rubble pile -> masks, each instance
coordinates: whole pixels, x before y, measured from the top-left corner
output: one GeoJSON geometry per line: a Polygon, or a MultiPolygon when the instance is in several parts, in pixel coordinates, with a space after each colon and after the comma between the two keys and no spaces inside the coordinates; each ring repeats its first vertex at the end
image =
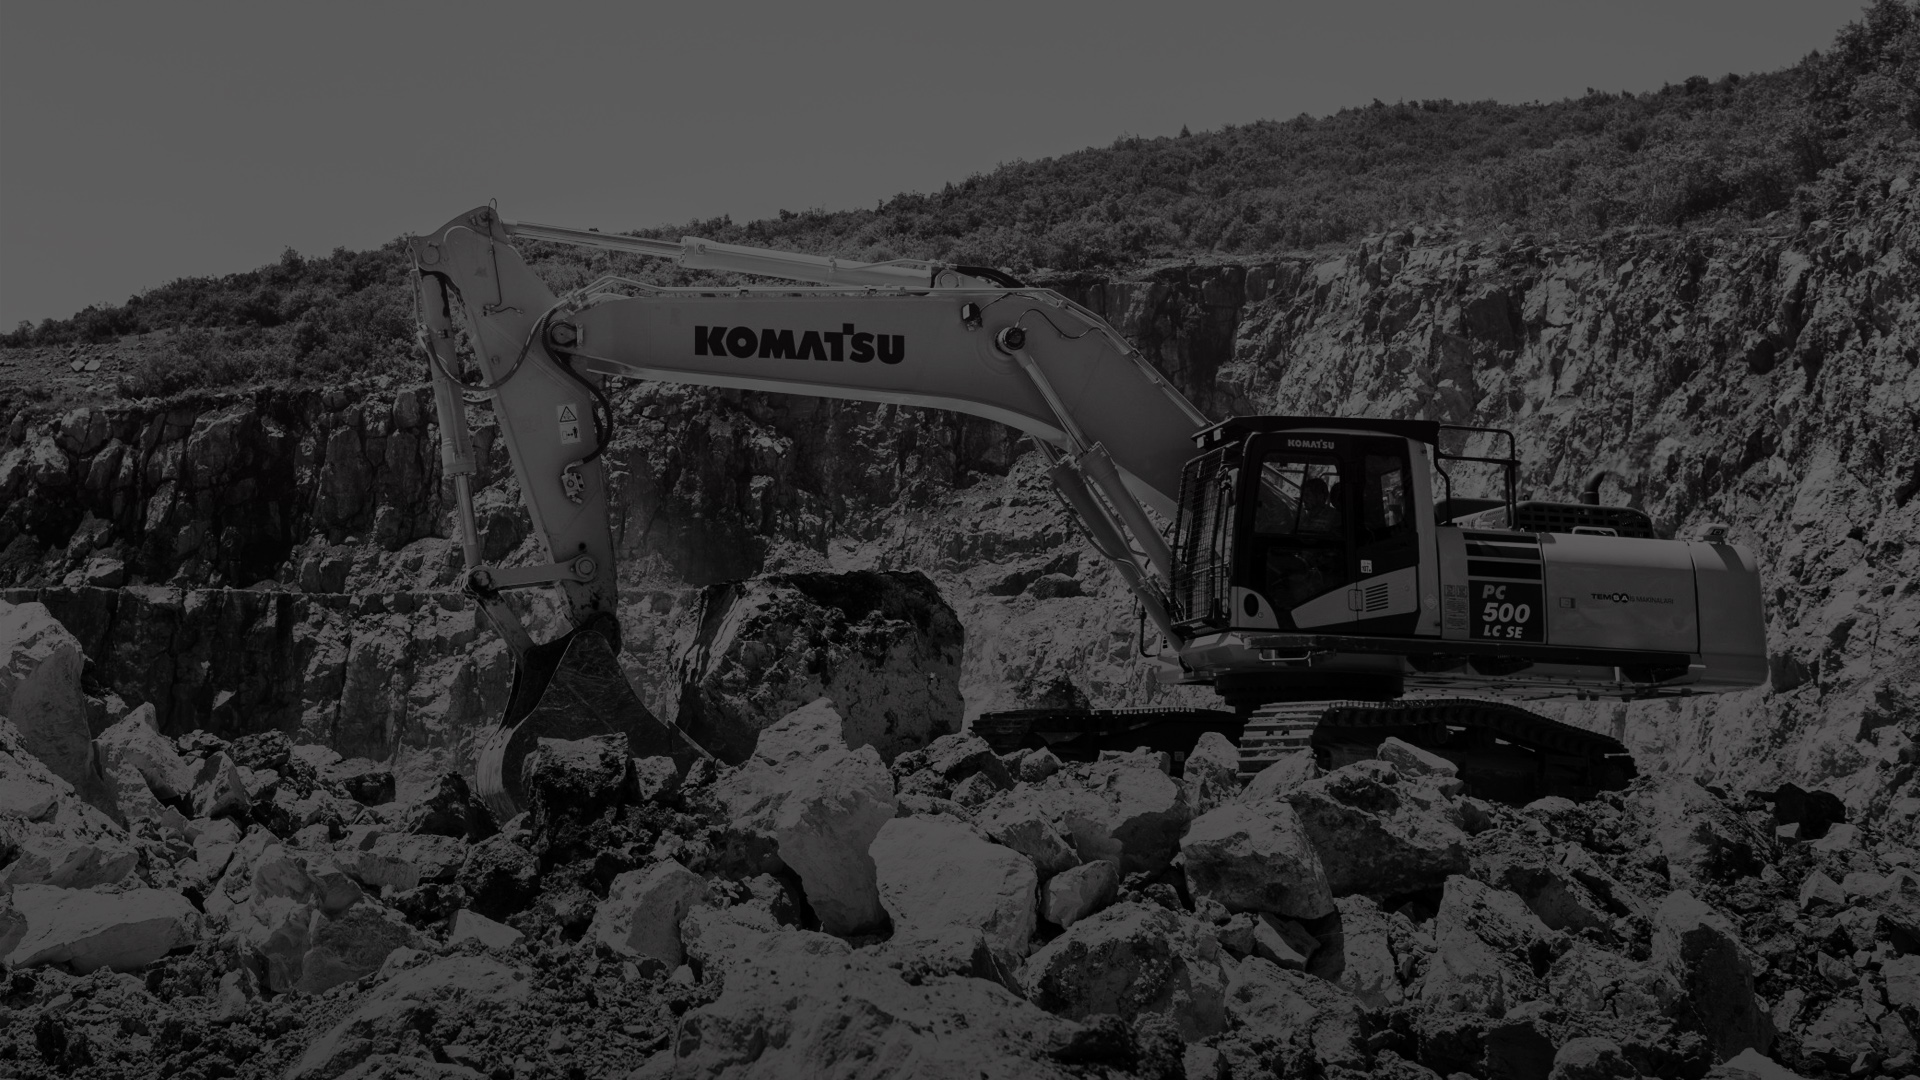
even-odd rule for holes
{"type": "Polygon", "coordinates": [[[766,724],[740,766],[629,758],[618,739],[546,740],[524,762],[525,812],[500,822],[453,773],[404,802],[383,767],[268,732],[228,741],[201,731],[167,739],[143,706],[90,739],[41,716],[46,746],[80,735],[109,800],[99,807],[37,755],[17,725],[0,722],[0,1072],[16,1076],[333,1077],[1107,1076],[1235,1078],[1280,1075],[1519,1078],[1912,1075],[1920,1026],[1920,880],[1907,836],[1881,835],[1817,792],[1731,792],[1665,776],[1580,804],[1553,797],[1516,809],[1467,798],[1451,775],[1399,747],[1326,774],[1290,759],[1241,789],[1207,744],[1179,776],[1166,755],[1141,751],[1070,764],[1043,750],[997,755],[972,733],[947,734],[886,761],[872,745],[848,746],[848,720],[823,697],[766,724]]]}

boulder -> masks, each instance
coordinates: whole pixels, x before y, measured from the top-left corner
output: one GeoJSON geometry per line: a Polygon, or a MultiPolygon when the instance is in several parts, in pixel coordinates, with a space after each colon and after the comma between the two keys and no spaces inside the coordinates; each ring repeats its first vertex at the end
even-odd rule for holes
{"type": "Polygon", "coordinates": [[[1798,894],[1799,906],[1802,911],[1817,913],[1822,909],[1838,910],[1847,906],[1847,896],[1840,885],[1817,869],[1806,875],[1798,894]]]}
{"type": "MultiPolygon", "coordinates": [[[[1077,1025],[1050,1015],[986,978],[926,976],[912,982],[913,968],[892,945],[856,953],[836,939],[817,934],[783,930],[735,933],[707,964],[728,971],[720,997],[685,1013],[672,1043],[633,1076],[671,1078],[872,1076],[1068,1078],[1077,1074],[1051,1060],[1049,1051],[1070,1044],[1077,1025]]],[[[724,912],[697,912],[694,917],[709,932],[724,920],[724,912]]]]}
{"type": "Polygon", "coordinates": [[[1305,748],[1284,753],[1274,762],[1255,775],[1240,792],[1239,800],[1244,803],[1255,803],[1289,795],[1295,788],[1321,775],[1313,752],[1305,748]]]}
{"type": "Polygon", "coordinates": [[[1537,838],[1515,830],[1491,830],[1475,837],[1470,847],[1470,869],[1475,878],[1519,896],[1544,924],[1555,931],[1610,927],[1619,904],[1614,895],[1623,892],[1578,844],[1545,845],[1537,838]],[[1594,891],[1595,884],[1608,891],[1606,899],[1594,891]]]}
{"type": "Polygon", "coordinates": [[[1891,957],[1881,963],[1887,1004],[1910,1015],[1920,1016],[1920,954],[1909,954],[1891,957]]]}
{"type": "Polygon", "coordinates": [[[1465,876],[1449,877],[1432,927],[1437,948],[1419,993],[1436,1011],[1502,1017],[1510,1007],[1540,997],[1545,990],[1535,972],[1536,960],[1543,969],[1550,956],[1553,935],[1518,897],[1465,876]]]}
{"type": "Polygon", "coordinates": [[[1024,789],[999,793],[976,809],[972,817],[973,825],[990,840],[1026,855],[1033,863],[1042,882],[1079,864],[1079,856],[1054,824],[1064,805],[1055,793],[1024,789]]]}
{"type": "Polygon", "coordinates": [[[1755,997],[1753,963],[1729,920],[1686,891],[1674,891],[1661,902],[1653,917],[1652,962],[1668,971],[1684,988],[1684,1002],[1694,1026],[1706,1039],[1720,1061],[1750,1047],[1764,1054],[1770,1048],[1775,1033],[1768,1013],[1755,997]]]}
{"type": "Polygon", "coordinates": [[[492,813],[472,791],[464,778],[456,773],[445,773],[439,777],[432,792],[423,799],[408,806],[401,818],[400,827],[404,832],[445,836],[475,841],[483,840],[498,831],[492,813]]]}
{"type": "Polygon", "coordinates": [[[344,843],[335,853],[342,867],[362,884],[398,891],[409,890],[426,883],[455,881],[469,853],[467,845],[457,837],[429,834],[383,834],[376,837],[370,847],[362,849],[344,843]]]}
{"type": "Polygon", "coordinates": [[[1019,988],[1014,971],[996,953],[985,934],[974,927],[945,926],[932,929],[900,932],[873,949],[872,958],[897,974],[910,985],[918,986],[936,978],[949,977],[977,978],[995,982],[1017,993],[1019,988]]]}
{"type": "Polygon", "coordinates": [[[1122,902],[1082,920],[1034,953],[1021,972],[1027,999],[1054,1014],[1080,1020],[1107,1012],[1131,1020],[1143,1014],[1163,1015],[1174,1021],[1183,1039],[1194,1041],[1220,1031],[1225,1021],[1226,976],[1218,943],[1208,927],[1158,906],[1122,902]]]}
{"type": "Polygon", "coordinates": [[[366,806],[381,806],[393,801],[396,794],[396,782],[391,769],[371,760],[360,758],[338,759],[319,769],[320,779],[336,786],[354,801],[366,806]]]}
{"type": "Polygon", "coordinates": [[[626,871],[615,878],[595,913],[587,934],[592,940],[624,956],[659,962],[665,971],[677,967],[686,959],[679,928],[690,909],[708,902],[708,882],[670,858],[645,870],[626,871]]]}
{"type": "Polygon", "coordinates": [[[1118,869],[1106,860],[1096,860],[1069,869],[1056,875],[1045,883],[1042,913],[1047,920],[1063,928],[1067,928],[1111,903],[1117,894],[1119,879],[1118,869]]]}
{"type": "Polygon", "coordinates": [[[1628,799],[1627,813],[1637,820],[1651,824],[1654,842],[1665,857],[1668,875],[1674,887],[1685,890],[1759,874],[1772,840],[1727,803],[1690,778],[1662,774],[1635,785],[1628,799]]]}
{"type": "Polygon", "coordinates": [[[73,785],[56,775],[40,760],[29,752],[18,729],[0,715],[0,813],[31,821],[40,820],[51,814],[60,800],[74,798],[73,785]]]}
{"type": "Polygon", "coordinates": [[[488,918],[470,909],[463,908],[455,914],[447,939],[447,944],[452,947],[470,939],[489,949],[505,949],[523,939],[523,934],[518,930],[488,918]]]}
{"type": "Polygon", "coordinates": [[[417,935],[398,913],[374,901],[362,901],[335,915],[320,914],[310,920],[306,944],[295,988],[313,995],[376,972],[395,949],[417,944],[417,935]]]}
{"type": "Polygon", "coordinates": [[[1309,959],[1318,947],[1318,940],[1296,921],[1279,919],[1267,912],[1261,912],[1256,917],[1253,934],[1252,953],[1282,968],[1297,971],[1306,971],[1309,959]]]}
{"type": "Polygon", "coordinates": [[[1035,926],[1037,874],[1031,861],[1014,850],[982,839],[965,825],[929,816],[891,819],[880,829],[869,850],[876,870],[879,898],[897,932],[924,932],[951,926],[970,927],[981,931],[998,957],[1011,968],[1025,955],[1035,926]]]}
{"type": "Polygon", "coordinates": [[[158,889],[131,889],[116,893],[33,884],[14,885],[10,900],[11,918],[0,922],[11,927],[0,931],[0,945],[11,941],[11,947],[0,957],[10,968],[62,963],[82,974],[104,967],[116,971],[135,971],[176,949],[191,946],[199,930],[199,915],[189,901],[177,891],[158,889]]]}
{"type": "Polygon", "coordinates": [[[681,780],[679,769],[673,758],[664,755],[633,759],[631,773],[633,780],[633,797],[636,802],[651,803],[666,801],[674,797],[679,791],[681,780]]]}
{"type": "Polygon", "coordinates": [[[608,810],[623,804],[628,794],[630,762],[627,736],[615,734],[572,740],[541,738],[521,762],[521,785],[535,854],[554,858],[584,843],[584,829],[608,810]]]}
{"type": "Polygon", "coordinates": [[[1006,767],[983,739],[969,731],[942,736],[933,740],[924,750],[925,768],[949,785],[956,785],[976,775],[983,776],[996,790],[1012,787],[1014,781],[1006,767]]]}
{"type": "Polygon", "coordinates": [[[244,813],[250,805],[250,794],[235,762],[226,753],[215,753],[202,761],[195,774],[190,798],[195,818],[205,818],[244,813]]]}
{"type": "Polygon", "coordinates": [[[76,790],[81,797],[102,810],[111,806],[95,763],[87,702],[80,681],[85,658],[79,642],[41,603],[13,604],[0,600],[0,712],[17,730],[21,747],[76,790]]]}
{"type": "Polygon", "coordinates": [[[1704,1080],[1805,1080],[1800,1074],[1788,1069],[1755,1050],[1749,1049],[1736,1054],[1707,1073],[1704,1080]]]}
{"type": "Polygon", "coordinates": [[[868,851],[883,825],[894,818],[897,809],[892,777],[872,746],[849,750],[841,740],[839,713],[824,697],[787,715],[763,733],[765,748],[716,784],[715,791],[729,812],[732,831],[771,840],[782,862],[800,876],[808,901],[829,933],[850,934],[878,927],[886,917],[875,882],[873,860],[868,851]]]}
{"type": "Polygon", "coordinates": [[[1256,956],[1227,962],[1225,1006],[1235,1028],[1291,1047],[1311,1055],[1324,1065],[1364,1068],[1363,1022],[1358,1003],[1339,988],[1298,971],[1284,969],[1256,956]]]}
{"type": "Polygon", "coordinates": [[[807,702],[826,696],[838,704],[840,742],[852,750],[870,745],[884,763],[961,728],[965,708],[958,688],[964,637],[959,619],[926,576],[917,572],[858,571],[849,573],[795,573],[707,587],[700,604],[707,617],[675,661],[682,682],[677,726],[723,761],[739,763],[754,753],[758,734],[807,702]]]}
{"type": "Polygon", "coordinates": [[[468,848],[455,878],[473,910],[488,918],[503,919],[525,909],[539,891],[540,868],[536,857],[505,834],[496,834],[468,848]]]}
{"type": "Polygon", "coordinates": [[[1061,760],[1050,749],[1040,748],[1022,757],[1017,772],[1017,780],[1023,783],[1038,784],[1059,772],[1064,766],[1061,760]]]}
{"type": "MultiPolygon", "coordinates": [[[[1449,779],[1458,777],[1458,766],[1444,757],[1394,737],[1388,737],[1381,742],[1376,751],[1376,758],[1392,765],[1405,776],[1432,776],[1449,779]]],[[[1451,793],[1459,794],[1460,788],[1451,793]]]]}
{"type": "Polygon", "coordinates": [[[1197,817],[1179,844],[1190,895],[1212,897],[1231,911],[1268,912],[1291,919],[1317,919],[1335,909],[1323,865],[1292,807],[1282,799],[1258,804],[1228,803],[1197,817]]]}
{"type": "Polygon", "coordinates": [[[360,998],[346,1018],[315,1039],[287,1073],[290,1080],[319,1080],[339,1076],[370,1058],[379,1042],[394,1043],[402,1036],[429,1026],[439,1016],[462,1015],[476,1019],[498,1017],[503,1009],[526,1001],[532,984],[524,971],[486,956],[450,956],[399,972],[360,998]]]}
{"type": "Polygon", "coordinates": [[[1568,1040],[1554,1054],[1548,1080],[1635,1080],[1639,1075],[1638,1071],[1628,1059],[1620,1046],[1611,1040],[1598,1037],[1581,1037],[1568,1040]]]}
{"type": "Polygon", "coordinates": [[[128,765],[137,771],[157,798],[172,802],[190,797],[194,787],[195,769],[158,730],[155,710],[151,704],[143,704],[103,732],[95,742],[104,769],[111,771],[128,765]]]}
{"type": "MultiPolygon", "coordinates": [[[[1105,859],[1115,861],[1123,873],[1156,872],[1168,866],[1190,821],[1192,811],[1181,785],[1161,770],[1153,759],[1142,755],[1123,755],[1089,765],[1066,817],[1070,837],[1082,861],[1105,859]]],[[[1051,783],[1059,783],[1065,778],[1057,776],[1051,783]]]]}
{"type": "Polygon", "coordinates": [[[1320,858],[1332,895],[1401,893],[1440,885],[1450,875],[1466,872],[1469,865],[1466,833],[1460,828],[1456,803],[1419,779],[1404,778],[1384,761],[1361,761],[1300,784],[1286,795],[1320,858]]]}
{"type": "Polygon", "coordinates": [[[38,819],[12,823],[10,841],[0,838],[0,849],[13,848],[11,860],[0,871],[0,889],[26,884],[42,884],[77,889],[113,885],[124,881],[138,868],[140,850],[108,816],[72,794],[72,789],[46,772],[32,771],[27,776],[28,797],[37,799],[40,778],[55,784],[63,794],[55,798],[38,819]]]}
{"type": "Polygon", "coordinates": [[[1188,801],[1196,815],[1204,815],[1215,808],[1233,801],[1240,793],[1238,747],[1221,733],[1210,731],[1202,733],[1184,764],[1182,780],[1187,792],[1188,801]]]}
{"type": "Polygon", "coordinates": [[[1306,971],[1340,986],[1368,1008],[1383,1008],[1399,1004],[1404,998],[1401,963],[1394,946],[1393,917],[1382,911],[1374,901],[1361,895],[1336,899],[1338,917],[1318,937],[1319,948],[1311,955],[1306,971]]]}

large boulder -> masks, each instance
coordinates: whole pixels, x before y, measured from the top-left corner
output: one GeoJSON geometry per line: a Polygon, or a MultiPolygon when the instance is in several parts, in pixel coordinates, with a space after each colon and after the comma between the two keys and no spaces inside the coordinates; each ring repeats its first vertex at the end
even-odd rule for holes
{"type": "Polygon", "coordinates": [[[1469,869],[1468,836],[1461,827],[1457,801],[1444,794],[1430,778],[1406,778],[1384,761],[1361,761],[1297,785],[1286,795],[1319,856],[1333,895],[1399,893],[1441,885],[1449,876],[1469,869]]]}
{"type": "Polygon", "coordinates": [[[12,888],[9,909],[0,908],[0,959],[11,968],[62,963],[83,974],[104,967],[116,971],[135,971],[176,949],[191,946],[199,930],[199,914],[183,895],[173,890],[137,889],[111,893],[23,883],[12,888]]]}
{"type": "Polygon", "coordinates": [[[1333,900],[1323,866],[1293,808],[1283,800],[1250,805],[1235,803],[1223,804],[1195,819],[1180,844],[1189,891],[1196,899],[1205,895],[1219,901],[1229,911],[1268,912],[1291,919],[1316,919],[1333,911],[1333,900]]]}
{"type": "Polygon", "coordinates": [[[986,841],[963,824],[938,818],[914,817],[886,821],[869,849],[876,869],[879,897],[897,932],[926,932],[953,925],[981,930],[998,957],[1011,966],[1025,956],[1035,926],[1037,874],[1032,861],[1012,849],[986,841]]]}
{"type": "Polygon", "coordinates": [[[698,743],[727,762],[741,762],[755,752],[757,734],[787,714],[822,696],[837,702],[842,720],[841,739],[850,749],[872,746],[885,763],[959,729],[964,713],[958,685],[964,633],[959,620],[926,576],[917,572],[790,573],[707,588],[701,602],[705,615],[697,634],[675,661],[682,681],[678,724],[698,743]]]}
{"type": "Polygon", "coordinates": [[[472,909],[487,918],[502,920],[526,908],[537,894],[541,875],[537,857],[506,834],[496,834],[468,847],[456,876],[456,882],[464,892],[472,909]]]}
{"type": "Polygon", "coordinates": [[[1301,785],[1322,775],[1311,749],[1302,748],[1283,753],[1272,763],[1255,775],[1241,791],[1238,797],[1242,802],[1254,803],[1286,796],[1301,785]]]}
{"type": "Polygon", "coordinates": [[[1158,761],[1151,755],[1123,754],[1054,777],[1048,784],[1066,787],[1073,795],[1064,823],[1081,860],[1106,859],[1115,862],[1124,873],[1157,872],[1169,865],[1193,815],[1182,785],[1160,769],[1158,761]]]}
{"type": "Polygon", "coordinates": [[[1119,874],[1113,863],[1103,860],[1097,860],[1071,868],[1055,876],[1045,883],[1042,912],[1047,920],[1063,928],[1067,928],[1111,903],[1117,894],[1119,874]]]}
{"type": "Polygon", "coordinates": [[[1405,917],[1386,914],[1371,898],[1356,895],[1336,899],[1338,918],[1319,935],[1319,944],[1306,969],[1309,973],[1339,985],[1368,1008],[1387,1008],[1403,1001],[1402,960],[1394,941],[1410,935],[1395,932],[1405,926],[1405,917]],[[1403,926],[1394,926],[1397,918],[1403,926]]]}
{"type": "Polygon", "coordinates": [[[1082,1020],[1105,1012],[1130,1020],[1145,1013],[1167,1016],[1177,1025],[1183,1040],[1198,1040],[1219,1031],[1225,1022],[1226,974],[1219,945],[1209,928],[1164,908],[1123,902],[1079,922],[1030,956],[1021,978],[1029,1000],[1055,1014],[1082,1020]]]}
{"type": "Polygon", "coordinates": [[[1226,1011],[1236,1029],[1327,1065],[1364,1068],[1363,1023],[1359,1003],[1339,988],[1298,971],[1286,970],[1258,956],[1226,961],[1226,1011]]]}
{"type": "Polygon", "coordinates": [[[1577,930],[1610,926],[1614,918],[1615,896],[1623,891],[1578,844],[1545,844],[1534,836],[1514,830],[1489,830],[1473,838],[1470,860],[1472,875],[1484,882],[1519,896],[1544,924],[1554,930],[1577,930]],[[1595,885],[1606,891],[1607,897],[1595,892],[1595,885]]]}
{"type": "Polygon", "coordinates": [[[976,828],[990,840],[1019,852],[1031,859],[1042,882],[1079,864],[1079,856],[1060,830],[1064,827],[1062,813],[1066,803],[1057,796],[1061,793],[1023,788],[1000,793],[975,809],[971,819],[976,828]]]}
{"type": "Polygon", "coordinates": [[[380,1043],[395,1044],[401,1036],[432,1028],[435,1018],[457,1014],[474,1027],[498,1022],[527,999],[533,984],[526,972],[486,956],[449,956],[398,973],[361,997],[347,1016],[311,1042],[286,1075],[292,1080],[320,1080],[340,1076],[371,1057],[380,1043]]]}
{"type": "Polygon", "coordinates": [[[1652,962],[1672,975],[1684,988],[1684,1006],[1691,1014],[1691,1020],[1721,1061],[1750,1047],[1764,1054],[1770,1049],[1775,1032],[1769,1014],[1754,994],[1753,961],[1732,925],[1726,918],[1686,891],[1674,891],[1661,902],[1653,917],[1652,962]]]}
{"type": "Polygon", "coordinates": [[[827,932],[848,935],[882,926],[887,915],[881,905],[870,848],[883,825],[894,819],[897,808],[892,777],[873,746],[849,749],[842,736],[843,720],[831,701],[823,697],[788,714],[762,734],[753,757],[716,784],[715,791],[728,810],[733,831],[771,841],[783,863],[798,875],[810,904],[827,932]]]}
{"type": "Polygon", "coordinates": [[[521,762],[521,793],[527,804],[528,825],[535,854],[558,859],[582,843],[586,827],[609,810],[623,804],[630,791],[628,776],[631,760],[625,735],[603,735],[574,740],[541,738],[521,762]]]}
{"type": "Polygon", "coordinates": [[[19,733],[21,745],[96,807],[108,810],[112,805],[96,764],[81,673],[86,660],[79,641],[39,603],[12,604],[0,600],[0,715],[11,721],[19,733]]]}
{"type": "Polygon", "coordinates": [[[1651,828],[1653,841],[1665,857],[1668,876],[1675,887],[1686,891],[1728,882],[1758,873],[1768,854],[1772,839],[1737,811],[1694,780],[1683,776],[1660,775],[1636,784],[1628,797],[1627,814],[1651,828]]]}
{"type": "Polygon", "coordinates": [[[1046,1013],[985,978],[920,973],[895,967],[901,957],[891,948],[856,953],[835,938],[801,932],[736,930],[721,937],[714,930],[728,922],[723,912],[711,912],[688,921],[701,923],[703,948],[717,948],[721,955],[708,955],[705,966],[727,971],[720,997],[683,1015],[673,1042],[632,1075],[639,1080],[739,1077],[908,1076],[957,1079],[983,1076],[1065,1080],[1077,1074],[1054,1062],[1049,1053],[1072,1042],[1077,1026],[1046,1013]]]}
{"type": "Polygon", "coordinates": [[[690,909],[708,901],[708,883],[671,858],[647,869],[623,872],[613,880],[605,900],[599,904],[587,933],[592,940],[622,955],[655,961],[668,970],[678,967],[686,957],[678,928],[690,909]]]}
{"type": "Polygon", "coordinates": [[[1221,733],[1210,731],[1202,733],[1183,765],[1181,780],[1186,789],[1188,801],[1196,815],[1203,815],[1215,808],[1237,798],[1240,792],[1238,747],[1221,733]]]}
{"type": "Polygon", "coordinates": [[[172,802],[186,798],[193,792],[195,773],[193,765],[180,755],[173,742],[159,732],[156,710],[149,704],[143,704],[104,731],[95,742],[104,769],[111,772],[130,765],[144,780],[153,794],[162,801],[172,802]]]}
{"type": "Polygon", "coordinates": [[[379,970],[392,952],[418,943],[419,937],[398,913],[374,901],[360,901],[333,915],[322,913],[310,919],[306,944],[295,989],[315,995],[338,985],[359,979],[379,970]]]}
{"type": "Polygon", "coordinates": [[[1421,998],[1437,1011],[1501,1018],[1510,1007],[1543,996],[1544,987],[1534,970],[1550,959],[1554,935],[1518,897],[1465,876],[1449,877],[1432,927],[1437,948],[1421,987],[1421,998]]]}
{"type": "Polygon", "coordinates": [[[121,883],[135,871],[140,859],[139,849],[107,815],[81,799],[65,781],[55,776],[14,742],[10,725],[0,719],[0,780],[13,781],[2,798],[37,812],[35,817],[0,817],[0,855],[11,855],[0,871],[0,889],[25,884],[43,884],[79,889],[121,883]]]}

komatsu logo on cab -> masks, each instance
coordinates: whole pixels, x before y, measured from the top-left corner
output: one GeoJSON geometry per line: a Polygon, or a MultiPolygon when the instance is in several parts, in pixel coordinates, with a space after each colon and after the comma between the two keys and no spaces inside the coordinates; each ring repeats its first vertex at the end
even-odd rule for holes
{"type": "Polygon", "coordinates": [[[1322,450],[1336,450],[1336,444],[1332,441],[1327,439],[1287,438],[1286,445],[1291,448],[1296,448],[1322,450]]]}
{"type": "Polygon", "coordinates": [[[903,361],[905,352],[904,335],[857,332],[854,323],[844,323],[839,331],[795,331],[788,329],[755,329],[743,326],[695,326],[694,353],[698,356],[730,356],[736,358],[788,359],[867,363],[877,358],[883,364],[897,364],[903,361]]]}

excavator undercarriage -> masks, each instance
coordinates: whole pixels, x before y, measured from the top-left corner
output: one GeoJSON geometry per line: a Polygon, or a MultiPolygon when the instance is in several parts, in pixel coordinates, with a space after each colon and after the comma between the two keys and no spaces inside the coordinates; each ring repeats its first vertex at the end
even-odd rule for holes
{"type": "Polygon", "coordinates": [[[1373,758],[1384,739],[1397,738],[1453,761],[1470,795],[1519,806],[1546,795],[1585,801],[1600,791],[1625,789],[1638,770],[1618,739],[1555,721],[1506,702],[1438,697],[1387,701],[1311,701],[1268,704],[1240,713],[1221,710],[1096,709],[1032,709],[986,713],[976,719],[972,729],[1000,753],[1045,746],[1065,760],[1092,760],[1104,751],[1165,750],[1180,763],[1202,731],[1218,731],[1239,745],[1241,778],[1246,781],[1291,752],[1310,751],[1323,770],[1373,758]]]}

